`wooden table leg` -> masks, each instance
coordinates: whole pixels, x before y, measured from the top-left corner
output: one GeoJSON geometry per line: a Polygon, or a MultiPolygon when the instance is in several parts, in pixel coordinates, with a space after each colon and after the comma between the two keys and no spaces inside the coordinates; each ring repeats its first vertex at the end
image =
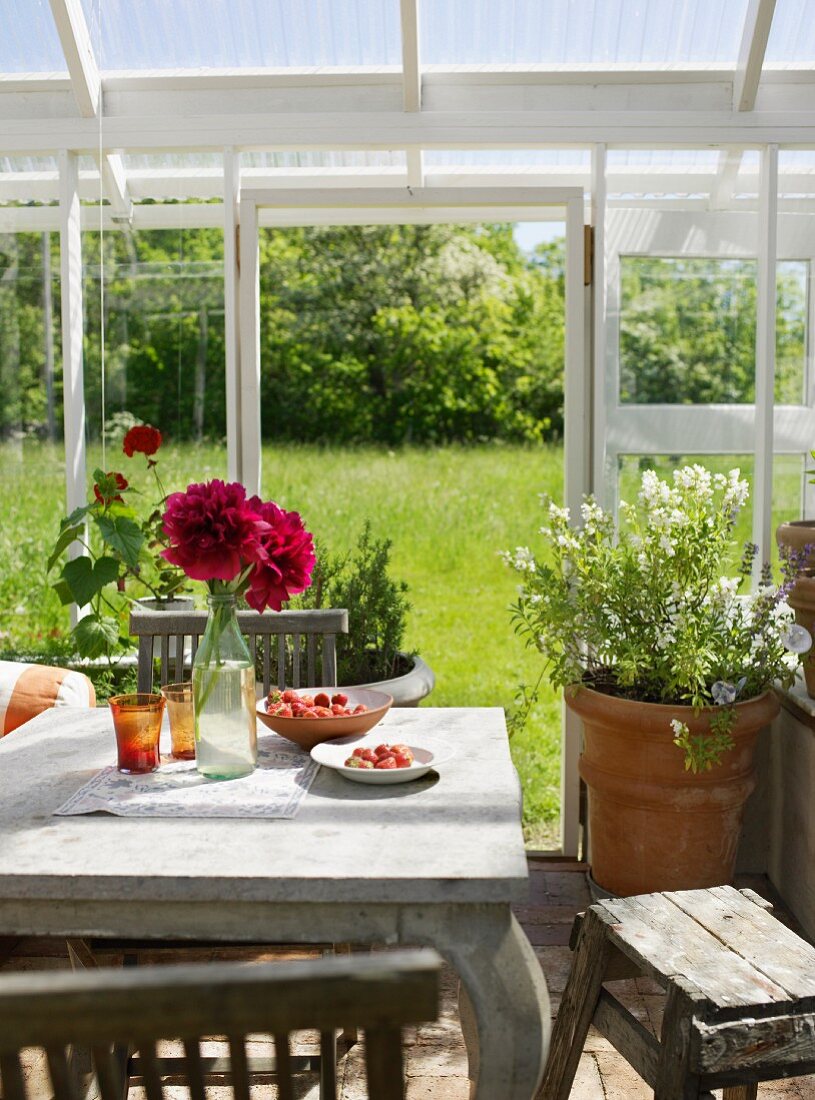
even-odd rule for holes
{"type": "Polygon", "coordinates": [[[690,1042],[693,1007],[692,999],[676,984],[672,984],[669,989],[665,1007],[661,1032],[660,1052],[653,1100],[700,1100],[701,1086],[699,1077],[690,1071],[690,1042]]]}

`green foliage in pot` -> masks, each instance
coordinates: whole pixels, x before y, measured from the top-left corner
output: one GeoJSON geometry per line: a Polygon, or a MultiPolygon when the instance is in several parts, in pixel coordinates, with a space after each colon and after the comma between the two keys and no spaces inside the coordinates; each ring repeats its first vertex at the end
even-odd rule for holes
{"type": "Polygon", "coordinates": [[[389,538],[376,539],[367,520],[354,547],[347,554],[332,554],[317,544],[317,561],[311,587],[293,602],[292,606],[303,608],[347,608],[349,616],[349,634],[337,637],[338,683],[346,685],[375,682],[403,674],[411,666],[401,653],[410,605],[406,597],[408,586],[404,581],[396,580],[389,573],[392,542],[389,538]]]}
{"type": "Polygon", "coordinates": [[[759,696],[777,682],[792,683],[802,652],[812,643],[806,631],[795,625],[786,599],[791,583],[789,573],[780,588],[774,585],[767,566],[754,593],[742,594],[752,570],[757,548],[747,544],[736,577],[726,576],[736,518],[750,491],[738,470],[714,475],[699,465],[676,470],[672,485],[645,470],[637,505],[620,504],[621,526],[616,532],[613,518],[590,497],[583,501],[580,526],[571,524],[569,511],[544,497],[547,519],[541,530],[548,551],[541,562],[524,546],[504,558],[522,577],[518,601],[512,610],[516,631],[544,657],[544,671],[555,686],[587,685],[601,692],[643,702],[720,708],[706,736],[691,738],[686,725],[678,719],[673,724],[674,741],[685,754],[686,767],[694,771],[710,770],[731,746],[736,702],[759,696]]]}

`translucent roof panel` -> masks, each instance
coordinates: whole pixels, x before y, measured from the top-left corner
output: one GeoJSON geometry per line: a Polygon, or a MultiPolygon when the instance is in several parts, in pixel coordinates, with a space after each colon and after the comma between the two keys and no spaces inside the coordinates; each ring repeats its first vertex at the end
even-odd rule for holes
{"type": "Polygon", "coordinates": [[[424,167],[450,166],[539,168],[544,170],[548,167],[581,168],[588,170],[591,164],[591,155],[589,150],[576,149],[506,150],[428,150],[423,153],[424,167]]]}
{"type": "Polygon", "coordinates": [[[0,0],[0,73],[40,73],[51,72],[66,73],[67,69],[48,0],[0,0]]]}
{"type": "Polygon", "coordinates": [[[94,44],[101,41],[100,66],[103,70],[270,68],[326,66],[376,66],[401,64],[399,0],[255,0],[243,0],[239,3],[216,0],[105,0],[100,9],[100,0],[81,0],[94,44]]]}
{"type": "Polygon", "coordinates": [[[424,65],[479,64],[505,64],[724,63],[737,60],[748,0],[612,0],[446,0],[421,6],[421,57],[424,65]]]}
{"type": "Polygon", "coordinates": [[[40,155],[36,156],[8,156],[2,155],[0,159],[0,172],[6,173],[25,172],[56,172],[58,168],[57,157],[40,155]]]}
{"type": "Polygon", "coordinates": [[[808,63],[811,68],[815,62],[815,0],[778,0],[775,10],[765,58],[766,63],[808,63]]]}
{"type": "Polygon", "coordinates": [[[266,169],[352,168],[394,168],[406,169],[406,153],[402,150],[394,151],[307,151],[247,152],[242,154],[242,165],[247,168],[266,169]]]}

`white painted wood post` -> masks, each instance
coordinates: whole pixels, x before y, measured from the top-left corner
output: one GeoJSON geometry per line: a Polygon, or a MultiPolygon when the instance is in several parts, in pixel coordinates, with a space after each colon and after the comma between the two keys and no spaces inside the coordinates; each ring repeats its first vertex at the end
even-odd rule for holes
{"type": "Polygon", "coordinates": [[[239,295],[240,311],[240,429],[241,479],[249,494],[260,493],[261,475],[260,331],[259,258],[258,223],[257,205],[254,200],[240,199],[240,291],[239,295]]]}
{"type": "Polygon", "coordinates": [[[240,386],[240,272],[238,252],[240,184],[240,153],[228,147],[223,154],[224,214],[224,279],[226,423],[228,480],[243,482],[241,445],[240,386]]]}
{"type": "MultiPolygon", "coordinates": [[[[65,458],[66,504],[68,514],[87,503],[86,474],[84,375],[83,362],[83,321],[82,248],[80,222],[80,204],[78,188],[78,157],[74,154],[61,150],[59,157],[60,191],[60,244],[64,439],[65,458]]],[[[76,606],[71,605],[72,626],[81,613],[76,606]]],[[[75,542],[69,552],[72,557],[78,556],[80,549],[75,542]]]]}
{"type": "Polygon", "coordinates": [[[607,148],[605,144],[597,144],[592,151],[592,222],[594,235],[593,246],[592,312],[593,320],[592,338],[593,378],[591,405],[592,437],[592,467],[591,490],[604,507],[610,506],[606,491],[607,469],[607,454],[606,325],[606,310],[607,306],[605,253],[606,183],[607,148]]]}
{"type": "MultiPolygon", "coordinates": [[[[566,207],[566,332],[564,422],[564,482],[566,503],[577,520],[583,494],[590,489],[590,446],[589,363],[585,352],[584,329],[584,200],[582,196],[568,200],[566,207]]],[[[579,843],[579,785],[578,762],[580,751],[581,723],[564,705],[561,751],[561,847],[563,855],[577,857],[579,843]]]]}
{"type": "Polygon", "coordinates": [[[759,548],[755,568],[759,572],[762,562],[772,560],[772,498],[776,316],[776,278],[778,163],[778,145],[767,145],[762,154],[759,211],[756,310],[755,444],[753,490],[753,540],[759,548]]]}

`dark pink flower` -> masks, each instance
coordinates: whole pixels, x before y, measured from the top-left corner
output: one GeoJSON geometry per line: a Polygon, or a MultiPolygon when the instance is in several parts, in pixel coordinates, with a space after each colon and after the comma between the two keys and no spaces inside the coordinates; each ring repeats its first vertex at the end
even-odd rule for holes
{"type": "Polygon", "coordinates": [[[258,560],[250,576],[246,602],[260,612],[267,607],[279,611],[286,600],[308,587],[316,560],[312,535],[305,529],[299,513],[285,511],[273,502],[263,502],[256,496],[248,501],[250,507],[260,515],[267,525],[267,530],[262,539],[264,557],[258,560]]]}
{"type": "Polygon", "coordinates": [[[123,451],[128,457],[132,457],[134,453],[139,452],[149,456],[155,454],[161,445],[162,436],[159,430],[149,425],[136,425],[127,432],[123,440],[123,451]]]}
{"type": "Polygon", "coordinates": [[[203,581],[218,580],[228,582],[236,578],[247,565],[265,557],[264,540],[269,535],[269,526],[246,498],[245,488],[238,483],[227,483],[216,479],[209,482],[189,485],[186,491],[169,495],[163,519],[163,529],[171,545],[161,553],[166,560],[180,567],[190,578],[203,581]]]}

